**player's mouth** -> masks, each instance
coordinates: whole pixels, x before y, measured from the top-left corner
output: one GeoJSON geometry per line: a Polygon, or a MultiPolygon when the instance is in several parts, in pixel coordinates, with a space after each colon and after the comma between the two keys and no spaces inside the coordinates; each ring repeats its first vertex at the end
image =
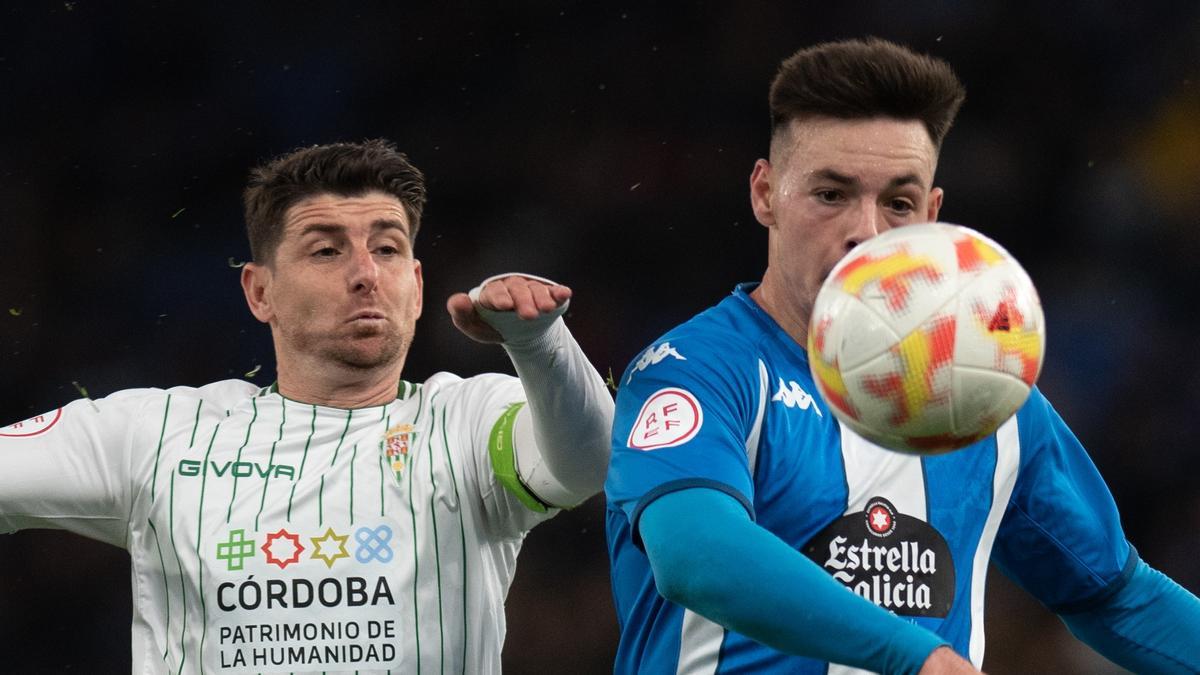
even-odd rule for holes
{"type": "Polygon", "coordinates": [[[353,314],[348,321],[348,323],[359,325],[376,325],[384,323],[387,321],[386,315],[379,311],[365,310],[353,314]]]}

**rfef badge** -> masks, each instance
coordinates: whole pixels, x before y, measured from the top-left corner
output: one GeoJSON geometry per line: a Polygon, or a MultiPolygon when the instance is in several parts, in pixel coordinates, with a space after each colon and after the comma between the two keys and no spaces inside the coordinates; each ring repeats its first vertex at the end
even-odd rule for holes
{"type": "Polygon", "coordinates": [[[409,452],[409,443],[415,441],[416,432],[411,424],[404,423],[392,427],[385,432],[384,450],[386,457],[397,480],[401,478],[409,452]]]}

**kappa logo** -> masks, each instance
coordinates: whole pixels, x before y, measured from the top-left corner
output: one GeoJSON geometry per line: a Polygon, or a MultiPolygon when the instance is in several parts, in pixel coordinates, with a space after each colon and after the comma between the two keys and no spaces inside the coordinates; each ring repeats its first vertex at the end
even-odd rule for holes
{"type": "Polygon", "coordinates": [[[786,383],[779,377],[779,388],[772,398],[772,402],[780,402],[788,408],[793,408],[797,407],[802,410],[812,409],[820,417],[824,417],[813,397],[801,388],[798,383],[793,380],[786,383]]]}
{"type": "Polygon", "coordinates": [[[643,371],[650,366],[659,363],[669,356],[677,360],[688,360],[669,344],[669,342],[664,342],[656,347],[649,348],[645,351],[631,370],[627,379],[627,385],[631,380],[633,375],[637,372],[643,371]]]}

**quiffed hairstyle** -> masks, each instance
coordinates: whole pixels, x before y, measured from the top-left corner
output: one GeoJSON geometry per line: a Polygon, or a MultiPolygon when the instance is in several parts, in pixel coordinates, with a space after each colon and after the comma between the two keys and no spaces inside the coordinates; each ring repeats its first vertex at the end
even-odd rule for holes
{"type": "Polygon", "coordinates": [[[380,191],[398,198],[409,221],[409,238],[414,243],[426,199],[424,176],[392,143],[380,138],[358,143],[337,143],[300,148],[252,170],[243,197],[248,236],[253,259],[260,264],[271,262],[281,239],[287,210],[304,199],[324,193],[355,198],[370,191],[380,191]]]}
{"type": "Polygon", "coordinates": [[[907,48],[878,38],[823,43],[798,51],[782,63],[771,85],[769,97],[773,139],[788,128],[792,120],[821,116],[843,119],[863,119],[881,117],[920,121],[927,130],[935,148],[939,149],[965,97],[965,89],[949,65],[941,59],[915,53],[907,48]]]}

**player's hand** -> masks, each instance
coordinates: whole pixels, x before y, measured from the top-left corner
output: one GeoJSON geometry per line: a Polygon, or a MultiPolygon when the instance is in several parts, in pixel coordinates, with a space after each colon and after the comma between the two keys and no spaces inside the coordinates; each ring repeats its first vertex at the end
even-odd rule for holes
{"type": "Polygon", "coordinates": [[[548,314],[554,314],[568,301],[573,293],[569,287],[516,275],[511,275],[490,280],[480,289],[477,300],[473,301],[467,293],[456,293],[447,300],[447,309],[455,326],[470,338],[483,343],[500,343],[506,339],[480,313],[480,309],[493,312],[512,312],[523,321],[534,321],[548,314]]]}
{"type": "Polygon", "coordinates": [[[943,646],[934,650],[925,661],[919,675],[978,675],[981,671],[977,670],[971,663],[960,656],[949,647],[943,646]]]}

